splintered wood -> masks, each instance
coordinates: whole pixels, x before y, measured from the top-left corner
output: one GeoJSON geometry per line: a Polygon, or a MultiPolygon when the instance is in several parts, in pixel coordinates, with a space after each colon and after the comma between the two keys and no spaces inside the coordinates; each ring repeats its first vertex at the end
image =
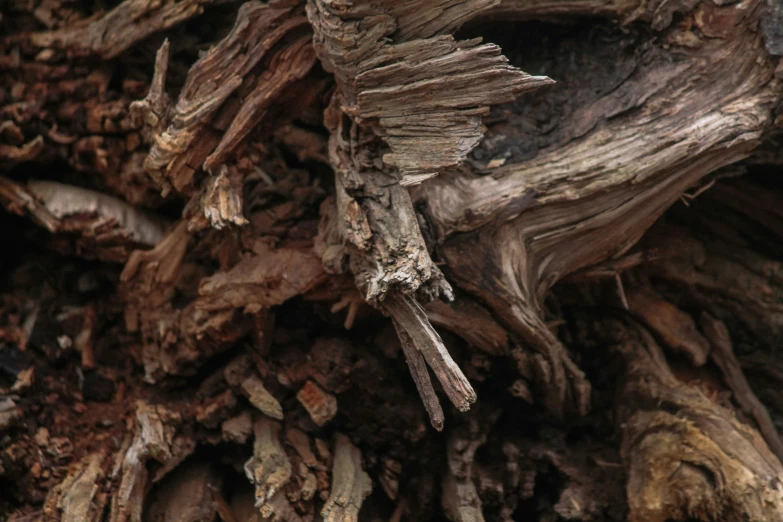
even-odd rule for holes
{"type": "Polygon", "coordinates": [[[46,49],[56,49],[78,54],[96,54],[106,58],[113,58],[139,41],[150,35],[180,23],[203,12],[205,5],[211,4],[215,0],[189,0],[182,2],[171,0],[160,2],[151,2],[147,0],[126,0],[100,18],[87,23],[76,23],[64,29],[37,33],[33,34],[31,40],[37,46],[46,49]]]}
{"type": "Polygon", "coordinates": [[[332,100],[327,122],[331,132],[329,155],[337,177],[337,201],[343,239],[349,246],[350,267],[366,300],[392,316],[409,360],[410,369],[434,426],[441,430],[444,417],[419,355],[409,346],[412,341],[436,373],[451,401],[464,412],[475,399],[475,394],[423,314],[400,316],[409,307],[398,305],[399,298],[386,295],[395,292],[411,295],[416,293],[426,300],[441,297],[451,301],[453,292],[438,268],[431,261],[405,186],[419,183],[461,162],[482,138],[481,116],[488,113],[487,105],[511,101],[517,95],[553,82],[546,77],[533,77],[509,65],[496,45],[480,45],[478,40],[457,42],[452,36],[442,34],[491,4],[483,1],[463,2],[451,7],[450,16],[419,18],[427,21],[418,25],[411,23],[411,2],[387,2],[381,7],[362,2],[347,5],[319,0],[310,0],[306,8],[315,33],[314,44],[319,57],[335,76],[339,89],[332,100]],[[362,25],[371,21],[372,30],[365,31],[362,25]],[[388,148],[381,147],[376,138],[381,138],[388,148]]]}
{"type": "MultiPolygon", "coordinates": [[[[315,30],[314,43],[319,56],[335,75],[342,94],[342,110],[360,124],[372,128],[388,145],[391,151],[381,156],[385,164],[398,169],[401,185],[417,184],[436,175],[441,171],[459,164],[482,137],[481,116],[487,114],[489,105],[512,101],[515,96],[553,82],[547,77],[533,77],[510,65],[497,46],[490,44],[480,45],[480,40],[460,41],[442,33],[458,26],[461,19],[474,16],[490,4],[484,0],[465,1],[453,6],[449,16],[426,18],[416,26],[408,19],[413,2],[359,2],[343,5],[331,1],[309,0],[308,15],[315,30]],[[372,19],[373,29],[365,32],[361,25],[372,19]]],[[[436,2],[428,8],[436,12],[442,7],[436,2]]]]}
{"type": "Polygon", "coordinates": [[[430,324],[421,306],[412,298],[403,294],[394,294],[387,297],[383,305],[388,313],[392,317],[412,373],[434,427],[439,430],[443,428],[443,414],[423,363],[424,360],[432,369],[450,400],[461,411],[467,411],[476,400],[476,394],[464,374],[450,356],[439,335],[430,324]]]}
{"type": "Polygon", "coordinates": [[[307,32],[307,21],[300,9],[289,7],[273,7],[251,0],[240,7],[232,32],[208,51],[190,70],[175,105],[171,108],[165,105],[163,93],[168,65],[168,47],[164,44],[156,61],[154,89],[135,109],[138,120],[148,125],[147,134],[152,138],[152,146],[144,168],[158,183],[165,194],[173,188],[178,192],[191,193],[195,190],[196,170],[203,165],[205,171],[219,175],[228,155],[263,118],[269,108],[289,85],[304,76],[314,64],[315,59],[307,32]],[[283,38],[298,33],[302,36],[292,44],[283,38]]]}
{"type": "Polygon", "coordinates": [[[141,522],[142,518],[146,493],[150,483],[161,477],[177,466],[195,450],[195,442],[186,435],[178,434],[181,421],[179,415],[161,406],[154,406],[141,402],[137,405],[135,433],[122,461],[116,463],[118,471],[121,475],[119,486],[111,506],[110,522],[141,522]],[[155,460],[160,466],[152,477],[147,467],[149,460],[155,460]]]}
{"type": "Polygon", "coordinates": [[[0,260],[0,518],[12,522],[215,522],[499,521],[648,522],[783,521],[783,361],[783,247],[780,130],[783,117],[781,7],[762,0],[699,2],[688,0],[261,0],[125,0],[98,2],[13,0],[0,14],[0,205],[5,254],[0,260]]]}
{"type": "MultiPolygon", "coordinates": [[[[245,472],[249,480],[256,485],[256,506],[260,508],[263,516],[270,517],[275,511],[275,505],[272,501],[275,496],[290,480],[292,473],[291,464],[279,441],[280,425],[268,419],[260,418],[255,422],[254,429],[255,436],[253,457],[244,465],[245,472]]],[[[280,501],[287,504],[287,500],[281,497],[280,501]]]]}
{"type": "Polygon", "coordinates": [[[66,479],[51,491],[44,506],[44,513],[48,518],[71,522],[85,521],[90,522],[102,520],[107,499],[105,494],[99,492],[101,482],[105,475],[102,465],[105,459],[105,455],[91,454],[86,457],[66,479]],[[57,517],[60,510],[61,516],[57,517]]]}

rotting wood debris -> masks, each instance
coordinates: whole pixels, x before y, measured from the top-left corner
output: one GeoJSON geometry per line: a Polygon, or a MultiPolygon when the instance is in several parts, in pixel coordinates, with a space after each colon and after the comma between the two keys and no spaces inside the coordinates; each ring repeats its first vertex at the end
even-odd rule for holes
{"type": "Polygon", "coordinates": [[[761,521],[783,520],[783,358],[783,214],[780,210],[783,126],[783,12],[776,1],[502,0],[131,0],[92,3],[69,0],[9,0],[0,11],[0,198],[5,250],[0,288],[0,519],[12,521],[419,521],[761,521]]]}

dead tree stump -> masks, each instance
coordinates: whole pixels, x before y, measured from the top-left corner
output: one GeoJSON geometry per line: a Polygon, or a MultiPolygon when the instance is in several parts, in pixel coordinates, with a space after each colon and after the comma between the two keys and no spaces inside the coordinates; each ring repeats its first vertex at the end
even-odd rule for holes
{"type": "Polygon", "coordinates": [[[8,0],[0,12],[0,198],[5,244],[0,301],[0,519],[14,521],[362,522],[375,520],[717,522],[783,520],[783,357],[783,238],[781,130],[783,119],[783,6],[780,1],[492,0],[126,0],[120,1],[8,0]]]}

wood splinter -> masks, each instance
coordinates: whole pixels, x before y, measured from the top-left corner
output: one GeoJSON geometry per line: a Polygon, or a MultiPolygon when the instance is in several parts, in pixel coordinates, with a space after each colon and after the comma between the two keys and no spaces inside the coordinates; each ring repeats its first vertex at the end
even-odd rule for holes
{"type": "Polygon", "coordinates": [[[393,318],[394,325],[402,344],[413,377],[431,420],[432,425],[439,431],[443,426],[443,413],[423,363],[422,359],[429,365],[441,384],[444,391],[457,409],[463,412],[469,410],[471,404],[476,401],[476,394],[466,377],[447,351],[440,337],[430,323],[420,304],[412,297],[396,291],[389,294],[382,304],[384,311],[393,318]]]}

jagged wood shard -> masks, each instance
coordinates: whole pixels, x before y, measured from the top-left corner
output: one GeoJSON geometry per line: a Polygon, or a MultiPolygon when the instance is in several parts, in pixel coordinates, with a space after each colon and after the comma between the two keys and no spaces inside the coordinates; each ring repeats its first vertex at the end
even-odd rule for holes
{"type": "Polygon", "coordinates": [[[152,146],[144,166],[166,194],[173,188],[180,192],[190,193],[194,190],[196,171],[202,168],[219,175],[219,167],[227,161],[229,155],[264,116],[269,108],[290,84],[303,77],[314,64],[314,58],[307,34],[307,18],[292,5],[269,5],[252,0],[240,6],[235,25],[230,34],[209,50],[191,69],[174,106],[163,109],[161,86],[165,81],[168,60],[165,43],[156,61],[155,81],[148,97],[135,107],[136,118],[146,124],[145,133],[152,139],[152,146]],[[285,36],[298,31],[303,36],[293,43],[284,41],[285,36]]]}
{"type": "Polygon", "coordinates": [[[400,341],[407,364],[425,408],[430,418],[430,422],[436,430],[441,431],[444,425],[444,414],[427,370],[426,362],[422,354],[415,345],[405,329],[398,327],[395,322],[398,337],[400,341]]]}
{"type": "MultiPolygon", "coordinates": [[[[342,109],[360,124],[374,129],[391,150],[382,156],[385,164],[398,169],[402,186],[419,183],[459,164],[482,137],[481,116],[487,114],[489,105],[511,101],[517,95],[553,82],[548,78],[531,76],[509,65],[497,46],[491,44],[481,45],[478,40],[456,41],[452,36],[439,34],[452,19],[428,18],[420,12],[421,19],[431,23],[412,27],[415,23],[406,11],[413,4],[387,1],[377,5],[366,2],[316,1],[308,2],[308,14],[315,30],[315,45],[319,56],[336,76],[343,95],[342,109]],[[365,24],[372,24],[372,30],[365,30],[365,24]]],[[[451,16],[475,16],[477,11],[487,7],[488,2],[464,1],[451,6],[451,16]]],[[[440,6],[427,6],[436,12],[440,6]]]]}
{"type": "MultiPolygon", "coordinates": [[[[383,309],[394,319],[394,323],[403,344],[412,344],[432,369],[452,403],[461,411],[467,411],[476,400],[476,394],[467,379],[448,353],[439,335],[430,324],[421,306],[411,297],[404,294],[396,293],[387,297],[383,304],[383,309]]],[[[438,415],[437,409],[432,410],[433,425],[437,423],[438,415]]],[[[423,394],[426,405],[430,392],[423,394]]]]}

